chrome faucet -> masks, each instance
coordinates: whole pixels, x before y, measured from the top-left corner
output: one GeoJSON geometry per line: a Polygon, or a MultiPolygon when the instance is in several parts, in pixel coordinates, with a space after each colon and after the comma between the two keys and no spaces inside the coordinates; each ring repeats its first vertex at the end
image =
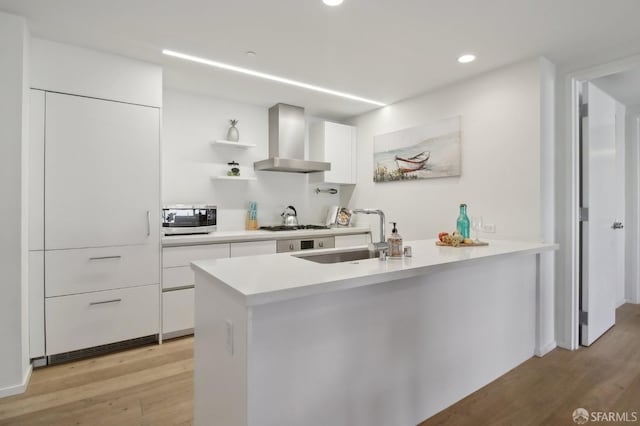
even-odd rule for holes
{"type": "Polygon", "coordinates": [[[377,209],[355,209],[351,211],[354,214],[377,214],[380,218],[380,241],[376,243],[373,243],[374,248],[379,251],[384,251],[388,250],[388,244],[385,239],[386,234],[385,231],[385,225],[386,221],[384,211],[377,209]]]}

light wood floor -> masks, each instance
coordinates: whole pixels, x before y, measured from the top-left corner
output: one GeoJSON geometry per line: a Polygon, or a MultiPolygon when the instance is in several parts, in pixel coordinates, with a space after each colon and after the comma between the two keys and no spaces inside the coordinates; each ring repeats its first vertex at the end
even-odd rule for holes
{"type": "Polygon", "coordinates": [[[572,414],[575,409],[581,407],[590,411],[602,411],[637,412],[640,418],[640,305],[625,304],[616,311],[616,325],[589,347],[573,351],[557,349],[541,358],[532,358],[481,389],[424,422],[419,426],[449,425],[573,425],[572,414]]]}
{"type": "Polygon", "coordinates": [[[34,370],[28,389],[24,394],[0,400],[0,425],[50,426],[85,425],[89,426],[100,425],[128,426],[132,425],[191,425],[193,402],[193,337],[174,340],[162,345],[153,345],[99,357],[34,370]]]}
{"type": "MultiPolygon", "coordinates": [[[[193,338],[182,338],[165,343],[66,364],[34,370],[27,393],[0,400],[0,425],[44,425],[48,426],[75,425],[190,425],[192,421],[193,399],[193,338]]],[[[572,425],[571,414],[575,408],[582,407],[588,410],[640,412],[640,305],[625,305],[617,311],[617,325],[590,347],[574,351],[556,350],[542,358],[532,358],[500,378],[426,421],[420,426],[443,425],[572,425]]]]}

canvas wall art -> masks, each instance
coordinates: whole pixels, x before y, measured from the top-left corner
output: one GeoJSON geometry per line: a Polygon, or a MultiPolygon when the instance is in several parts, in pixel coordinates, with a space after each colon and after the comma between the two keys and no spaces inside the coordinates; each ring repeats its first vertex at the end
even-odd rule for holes
{"type": "Polygon", "coordinates": [[[461,117],[458,116],[433,123],[414,127],[380,135],[374,137],[374,182],[384,182],[459,176],[461,172],[461,117]]]}

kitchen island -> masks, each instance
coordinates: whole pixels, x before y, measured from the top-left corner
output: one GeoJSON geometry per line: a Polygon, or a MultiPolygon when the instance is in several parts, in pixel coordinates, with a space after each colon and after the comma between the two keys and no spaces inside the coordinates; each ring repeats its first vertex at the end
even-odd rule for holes
{"type": "Polygon", "coordinates": [[[540,310],[537,304],[539,253],[558,248],[552,244],[495,240],[485,247],[437,247],[434,240],[406,242],[413,247],[413,257],[387,260],[370,259],[324,265],[290,254],[282,254],[193,262],[196,278],[195,375],[195,424],[235,426],[338,425],[414,425],[483,386],[534,355],[540,310]]]}

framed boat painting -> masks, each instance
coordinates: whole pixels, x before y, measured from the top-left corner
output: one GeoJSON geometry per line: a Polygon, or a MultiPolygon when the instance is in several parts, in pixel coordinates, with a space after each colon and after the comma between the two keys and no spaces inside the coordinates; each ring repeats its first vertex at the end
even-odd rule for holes
{"type": "Polygon", "coordinates": [[[376,136],[374,136],[374,163],[373,178],[374,182],[385,182],[460,176],[461,172],[461,117],[457,116],[429,124],[422,125],[376,136]]]}

